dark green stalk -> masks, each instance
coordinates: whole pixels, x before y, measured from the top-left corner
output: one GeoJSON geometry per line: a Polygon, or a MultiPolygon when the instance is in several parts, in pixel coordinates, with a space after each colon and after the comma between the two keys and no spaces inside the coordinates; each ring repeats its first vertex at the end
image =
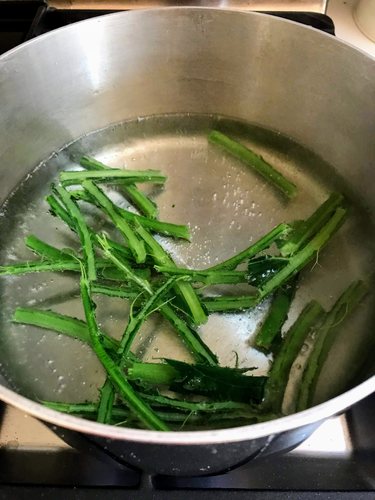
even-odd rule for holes
{"type": "MultiPolygon", "coordinates": [[[[207,316],[193,287],[189,283],[183,282],[185,283],[176,283],[175,288],[176,292],[181,295],[188,307],[194,322],[197,325],[207,322],[207,316]]],[[[174,261],[150,233],[143,227],[139,224],[136,224],[136,228],[137,232],[145,242],[156,264],[160,265],[175,266],[174,261]]]]}
{"type": "Polygon", "coordinates": [[[209,313],[218,312],[229,312],[242,311],[251,308],[255,306],[259,303],[259,297],[256,291],[253,295],[241,296],[226,296],[204,297],[203,303],[205,307],[209,313]]]}
{"type": "Polygon", "coordinates": [[[122,259],[114,252],[111,244],[110,244],[105,236],[97,235],[97,240],[101,247],[105,255],[118,269],[124,273],[128,280],[147,292],[150,295],[152,295],[153,291],[151,286],[148,281],[137,274],[130,266],[127,262],[122,259]]]}
{"type": "Polygon", "coordinates": [[[239,369],[209,365],[200,363],[194,364],[190,364],[175,360],[170,359],[166,359],[167,365],[173,368],[174,371],[166,369],[164,364],[155,364],[155,367],[150,367],[150,363],[132,363],[128,370],[128,377],[132,379],[135,378],[141,383],[148,383],[161,384],[163,379],[168,385],[169,389],[178,393],[185,393],[201,395],[215,399],[224,401],[229,400],[246,403],[254,402],[259,403],[262,401],[264,393],[264,386],[267,378],[262,376],[249,376],[243,374],[250,369],[239,369]]]}
{"type": "MultiPolygon", "coordinates": [[[[75,226],[69,215],[59,202],[54,196],[51,195],[46,197],[46,200],[50,206],[50,210],[53,215],[59,217],[62,221],[66,223],[70,229],[76,232],[75,226]]],[[[107,237],[108,244],[117,251],[121,253],[124,257],[129,259],[133,259],[133,256],[129,248],[123,246],[112,240],[107,237]]],[[[93,241],[96,245],[99,245],[96,234],[93,230],[89,228],[90,233],[93,241]]],[[[70,193],[72,197],[73,196],[71,191],[70,193]]]]}
{"type": "Polygon", "coordinates": [[[105,295],[113,297],[123,298],[128,299],[132,299],[136,298],[139,294],[139,290],[135,290],[134,287],[114,287],[105,285],[101,285],[96,283],[91,286],[91,292],[93,293],[105,295]]]}
{"type": "Polygon", "coordinates": [[[171,384],[178,375],[178,372],[173,367],[163,363],[149,363],[137,362],[131,364],[127,370],[127,375],[130,380],[138,380],[152,384],[159,385],[167,385],[171,384]]]}
{"type": "Polygon", "coordinates": [[[68,213],[58,200],[54,195],[49,195],[45,198],[50,207],[50,212],[55,216],[61,219],[69,228],[75,232],[76,228],[74,223],[72,219],[68,213]]]}
{"type": "MultiPolygon", "coordinates": [[[[128,279],[126,274],[121,271],[115,265],[108,267],[104,268],[101,272],[101,277],[104,279],[119,282],[123,282],[128,279]]],[[[144,268],[134,269],[133,267],[133,272],[138,276],[145,279],[149,279],[151,277],[151,273],[149,268],[144,268]]],[[[120,287],[116,287],[111,286],[108,288],[115,289],[120,287]]],[[[120,254],[118,257],[123,261],[122,257],[120,254]]]]}
{"type": "Polygon", "coordinates": [[[318,254],[342,224],[346,214],[346,210],[342,208],[338,208],[331,218],[305,247],[294,255],[290,257],[287,264],[263,284],[259,287],[256,295],[234,297],[230,296],[208,297],[204,299],[204,305],[209,312],[232,311],[236,311],[251,308],[257,305],[269,295],[288,281],[313,259],[317,257],[318,254]]]}
{"type": "Polygon", "coordinates": [[[75,256],[69,253],[52,246],[33,235],[30,235],[25,238],[25,245],[36,254],[49,260],[55,261],[68,260],[76,260],[75,256]]]}
{"type": "Polygon", "coordinates": [[[279,172],[261,157],[246,147],[234,140],[228,137],[219,131],[214,130],[209,133],[208,139],[210,142],[218,145],[233,156],[237,158],[253,169],[261,175],[268,181],[275,186],[285,195],[289,198],[294,198],[297,193],[297,189],[296,185],[288,180],[279,172]]]}
{"type": "MultiPolygon", "coordinates": [[[[165,421],[172,423],[183,423],[187,421],[201,426],[208,422],[233,421],[234,425],[240,425],[250,421],[253,423],[261,422],[277,418],[279,415],[258,413],[253,410],[249,406],[249,410],[234,409],[227,412],[222,411],[220,412],[195,412],[192,410],[188,414],[188,410],[184,411],[170,411],[156,410],[154,413],[165,421]]],[[[69,414],[82,416],[92,418],[98,413],[98,403],[67,403],[44,401],[42,403],[47,407],[54,410],[69,414]]],[[[113,406],[112,424],[119,425],[117,422],[120,418],[127,423],[132,421],[132,416],[126,408],[119,406],[113,406]]]]}
{"type": "Polygon", "coordinates": [[[143,263],[146,259],[146,254],[143,242],[139,239],[133,230],[126,221],[122,218],[113,202],[105,195],[103,191],[96,186],[92,181],[85,181],[81,184],[87,192],[92,196],[102,209],[112,221],[128,243],[129,247],[132,252],[137,263],[143,263]]]}
{"type": "Polygon", "coordinates": [[[155,170],[146,170],[140,171],[130,170],[112,169],[112,168],[108,170],[88,171],[62,171],[60,174],[60,181],[65,186],[79,184],[87,180],[104,183],[110,183],[114,181],[119,180],[124,183],[128,183],[132,184],[136,182],[150,182],[158,184],[163,184],[167,178],[159,171],[155,170]]]}
{"type": "MultiPolygon", "coordinates": [[[[80,272],[81,266],[81,262],[78,260],[64,260],[53,262],[54,261],[49,262],[45,260],[41,260],[37,261],[33,261],[11,265],[5,266],[0,266],[0,275],[16,275],[32,273],[43,272],[80,272]]],[[[109,265],[108,261],[101,259],[96,259],[96,266],[97,270],[105,270],[109,265]]]]}
{"type": "Polygon", "coordinates": [[[342,208],[338,208],[329,220],[305,247],[294,255],[289,258],[289,263],[264,284],[259,290],[259,301],[262,300],[276,289],[281,286],[302,269],[306,265],[313,260],[336,232],[342,224],[346,215],[346,210],[342,208]]]}
{"type": "Polygon", "coordinates": [[[281,329],[287,318],[290,307],[290,305],[295,293],[295,283],[291,284],[287,284],[277,290],[274,295],[268,312],[263,324],[257,333],[255,340],[255,346],[261,350],[270,351],[274,345],[281,337],[281,329]]]}
{"type": "Polygon", "coordinates": [[[142,394],[143,399],[150,402],[151,406],[156,406],[176,408],[182,410],[186,410],[196,412],[203,412],[212,413],[228,410],[232,410],[255,411],[249,404],[232,401],[208,401],[192,402],[158,395],[142,394]]]}
{"type": "Polygon", "coordinates": [[[101,342],[101,337],[96,320],[95,313],[95,306],[90,297],[90,285],[88,280],[82,272],[81,281],[81,296],[87,324],[90,335],[91,345],[99,360],[105,369],[109,378],[121,397],[138,418],[148,427],[155,430],[168,431],[168,427],[135,392],[124,376],[123,372],[119,367],[107,353],[104,348],[101,342]]]}
{"type": "MultiPolygon", "coordinates": [[[[179,225],[172,223],[151,219],[122,208],[117,206],[118,211],[125,220],[133,225],[137,221],[144,227],[159,234],[183,239],[190,241],[191,236],[188,227],[185,225],[179,225]]],[[[75,199],[84,201],[88,203],[95,204],[95,200],[87,193],[83,190],[76,190],[71,192],[75,199]]]]}
{"type": "Polygon", "coordinates": [[[325,225],[336,209],[343,205],[344,201],[343,195],[339,193],[332,193],[329,197],[311,216],[296,227],[290,234],[284,243],[280,247],[281,255],[286,256],[294,254],[302,247],[325,225]]]}
{"type": "Polygon", "coordinates": [[[269,373],[269,377],[265,387],[265,397],[262,405],[264,409],[276,412],[281,412],[285,391],[289,378],[290,371],[293,363],[303,347],[304,343],[312,329],[324,316],[324,311],[318,302],[312,301],[307,304],[285,336],[280,348],[276,354],[269,373]]]}
{"type": "Polygon", "coordinates": [[[91,235],[83,216],[80,211],[75,201],[71,197],[68,191],[61,186],[53,186],[53,191],[58,194],[58,195],[63,202],[68,213],[73,222],[81,242],[84,261],[87,269],[88,277],[89,281],[95,281],[97,277],[96,273],[95,258],[92,239],[91,235]]]}
{"type": "MultiPolygon", "coordinates": [[[[151,313],[155,311],[160,305],[161,300],[174,284],[177,278],[170,279],[157,290],[142,307],[134,317],[131,312],[131,314],[118,348],[117,353],[119,356],[119,367],[124,368],[127,362],[130,349],[135,337],[143,323],[151,313]]],[[[115,395],[114,388],[107,379],[101,391],[100,408],[103,408],[102,417],[110,421],[110,410],[109,405],[111,400],[113,405],[115,395]]]]}
{"type": "Polygon", "coordinates": [[[0,266],[0,276],[11,275],[15,275],[39,272],[53,272],[76,271],[80,271],[80,261],[75,261],[71,260],[63,260],[54,262],[50,262],[43,260],[37,261],[33,261],[11,265],[5,266],[0,266]]]}
{"type": "Polygon", "coordinates": [[[256,242],[244,250],[230,258],[222,262],[207,269],[211,271],[216,270],[232,270],[234,269],[245,260],[250,259],[262,251],[269,247],[282,235],[284,235],[290,231],[290,226],[285,223],[281,223],[273,229],[268,233],[262,237],[256,242]]]}
{"type": "MultiPolygon", "coordinates": [[[[173,310],[169,305],[164,305],[160,311],[165,318],[172,324],[197,360],[198,361],[205,361],[216,366],[217,362],[217,358],[204,343],[197,333],[186,324],[173,310]]],[[[154,292],[149,282],[136,275],[129,267],[114,254],[104,238],[99,237],[105,255],[122,271],[136,284],[149,295],[153,295],[154,292]]]]}
{"type": "Polygon", "coordinates": [[[155,265],[154,267],[158,272],[169,275],[182,276],[190,277],[192,281],[203,283],[206,285],[223,284],[230,284],[247,283],[247,272],[235,271],[217,271],[195,270],[173,266],[163,266],[155,265]]]}
{"type": "Polygon", "coordinates": [[[113,410],[113,406],[115,398],[115,392],[112,383],[108,377],[103,386],[100,390],[100,399],[97,411],[97,422],[107,424],[111,423],[113,410]]]}
{"type": "Polygon", "coordinates": [[[120,342],[120,346],[118,350],[118,354],[121,358],[121,366],[124,366],[132,344],[137,333],[144,322],[151,313],[158,309],[163,305],[162,302],[169,291],[175,284],[178,279],[181,280],[183,277],[178,278],[174,277],[169,279],[152,294],[135,316],[131,315],[128,323],[120,342]]]}
{"type": "MultiPolygon", "coordinates": [[[[12,321],[16,323],[30,325],[45,329],[50,330],[81,341],[90,344],[91,342],[88,330],[87,325],[84,321],[48,310],[41,310],[30,308],[17,308],[14,313],[12,321]]],[[[118,341],[100,331],[104,348],[117,352],[119,345],[118,341]]]]}
{"type": "MultiPolygon", "coordinates": [[[[156,204],[145,194],[141,191],[133,184],[132,184],[122,186],[121,191],[134,205],[138,210],[146,216],[152,218],[156,218],[158,214],[158,210],[156,204]]],[[[104,164],[98,161],[93,158],[87,156],[83,156],[80,160],[80,165],[89,170],[107,170],[111,168],[104,164]]]]}
{"type": "Polygon", "coordinates": [[[299,393],[297,400],[297,411],[301,411],[311,406],[315,395],[316,386],[323,366],[331,350],[333,344],[336,340],[340,331],[340,327],[342,323],[368,292],[367,286],[361,281],[355,281],[342,294],[331,309],[325,316],[322,323],[316,332],[314,344],[303,373],[299,393]]]}

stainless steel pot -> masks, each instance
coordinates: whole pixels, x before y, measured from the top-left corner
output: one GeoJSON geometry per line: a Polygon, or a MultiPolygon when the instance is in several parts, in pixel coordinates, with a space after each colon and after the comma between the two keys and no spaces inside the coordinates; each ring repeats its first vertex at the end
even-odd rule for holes
{"type": "MultiPolygon", "coordinates": [[[[4,200],[34,166],[67,143],[89,132],[130,118],[168,113],[216,114],[250,122],[281,133],[320,155],[350,184],[352,193],[366,205],[370,219],[375,212],[374,179],[375,143],[375,62],[369,57],[332,37],[294,23],[264,15],[196,8],[174,8],[115,14],[83,22],[40,37],[0,57],[0,201],[4,200]]],[[[289,449],[302,441],[326,418],[341,412],[375,390],[375,376],[371,365],[357,386],[328,401],[303,412],[270,422],[230,429],[193,432],[164,433],[106,426],[55,412],[11,390],[9,379],[1,378],[0,399],[48,423],[69,442],[89,442],[92,448],[102,447],[108,454],[142,469],[165,474],[204,474],[218,472],[255,456],[289,449]]],[[[31,343],[26,351],[24,364],[36,365],[31,343]]],[[[3,350],[0,362],[8,363],[3,350]]]]}

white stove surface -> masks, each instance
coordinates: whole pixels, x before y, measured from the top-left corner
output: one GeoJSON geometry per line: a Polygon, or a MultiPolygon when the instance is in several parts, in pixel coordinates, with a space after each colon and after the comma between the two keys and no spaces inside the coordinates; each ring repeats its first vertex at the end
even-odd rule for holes
{"type": "Polygon", "coordinates": [[[353,17],[353,11],[356,4],[357,4],[357,0],[329,0],[327,11],[327,15],[331,17],[335,25],[337,38],[339,38],[345,41],[375,57],[375,42],[372,41],[363,34],[358,27],[353,17]]]}

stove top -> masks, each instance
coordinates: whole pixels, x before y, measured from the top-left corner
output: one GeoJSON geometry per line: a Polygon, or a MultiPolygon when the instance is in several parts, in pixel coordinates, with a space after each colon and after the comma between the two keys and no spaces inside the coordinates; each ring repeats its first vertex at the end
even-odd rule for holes
{"type": "MultiPolygon", "coordinates": [[[[0,404],[0,499],[41,498],[65,499],[72,496],[82,499],[130,498],[177,499],[191,498],[204,499],[238,499],[247,498],[272,500],[282,498],[302,500],[320,498],[357,500],[375,498],[375,395],[368,398],[343,415],[328,420],[304,443],[287,454],[255,460],[227,473],[214,476],[182,478],[152,476],[125,467],[115,462],[102,461],[100,456],[93,457],[70,447],[40,422],[11,407],[0,404]]],[[[56,28],[81,20],[112,12],[108,10],[69,9],[68,2],[53,2],[63,7],[58,9],[49,7],[44,1],[12,0],[0,0],[0,54],[27,40],[56,28]]],[[[279,12],[273,14],[294,20],[334,34],[334,25],[329,17],[319,13],[297,12],[279,12]]],[[[82,2],[83,7],[90,2],[82,2]]]]}
{"type": "Polygon", "coordinates": [[[272,500],[281,498],[296,499],[334,498],[353,500],[374,498],[375,492],[375,397],[371,396],[357,405],[347,413],[328,420],[305,442],[289,453],[253,461],[227,473],[214,476],[180,478],[150,475],[129,469],[117,463],[102,462],[100,458],[75,451],[40,422],[13,408],[3,406],[0,422],[0,499],[21,498],[25,495],[28,499],[44,497],[66,498],[73,488],[79,492],[79,499],[108,498],[122,498],[126,493],[133,499],[150,497],[154,499],[185,498],[214,499],[229,498],[237,499],[250,498],[272,500]]]}

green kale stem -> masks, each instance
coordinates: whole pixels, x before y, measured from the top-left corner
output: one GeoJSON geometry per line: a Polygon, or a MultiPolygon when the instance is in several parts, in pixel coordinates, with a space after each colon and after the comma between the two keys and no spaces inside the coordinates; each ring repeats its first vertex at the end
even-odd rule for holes
{"type": "Polygon", "coordinates": [[[103,183],[111,183],[114,181],[119,180],[123,183],[128,183],[132,184],[136,182],[150,182],[163,185],[167,178],[157,170],[145,170],[141,171],[114,169],[107,169],[109,170],[85,171],[62,171],[60,174],[60,180],[62,185],[66,186],[80,184],[84,181],[89,181],[87,180],[103,183]]]}
{"type": "Polygon", "coordinates": [[[158,272],[169,275],[182,276],[190,277],[192,281],[203,283],[206,285],[223,284],[231,284],[246,283],[248,276],[247,272],[237,271],[228,271],[224,270],[222,271],[218,270],[218,271],[195,270],[173,266],[154,265],[154,267],[158,272]]]}
{"type": "MultiPolygon", "coordinates": [[[[49,204],[51,213],[55,216],[61,219],[72,231],[76,232],[75,226],[72,220],[69,215],[59,202],[52,194],[46,197],[47,204],[49,204]]],[[[120,252],[123,257],[134,260],[132,253],[130,249],[108,238],[107,240],[116,251],[120,252]]],[[[97,246],[100,246],[97,240],[97,234],[93,230],[89,228],[92,240],[97,246]]],[[[73,193],[74,192],[70,192],[71,195],[74,199],[73,193]]]]}
{"type": "MultiPolygon", "coordinates": [[[[217,358],[204,343],[197,333],[186,324],[174,311],[170,305],[166,304],[160,310],[161,314],[173,325],[191,352],[198,361],[204,361],[215,366],[217,363],[217,358]]],[[[124,272],[130,279],[150,296],[154,293],[153,289],[148,281],[136,275],[128,265],[117,256],[110,246],[105,238],[99,237],[99,240],[102,246],[103,251],[107,258],[113,262],[119,270],[124,272]]]]}
{"type": "Polygon", "coordinates": [[[230,312],[246,310],[256,306],[259,302],[259,296],[257,292],[253,292],[255,293],[251,295],[231,296],[224,296],[204,297],[203,303],[205,307],[209,313],[218,312],[230,312]]]}
{"type": "Polygon", "coordinates": [[[290,371],[293,363],[303,347],[304,343],[312,329],[324,316],[324,311],[320,304],[315,301],[310,301],[304,308],[294,323],[286,334],[280,347],[275,356],[268,375],[268,379],[265,388],[265,397],[262,405],[265,410],[271,410],[275,412],[281,412],[285,391],[289,378],[290,371]]]}
{"type": "MultiPolygon", "coordinates": [[[[222,411],[196,410],[192,409],[183,411],[182,409],[173,411],[158,410],[154,410],[155,414],[167,422],[171,423],[176,422],[185,423],[186,421],[199,425],[203,425],[208,421],[219,421],[232,420],[243,424],[250,421],[253,423],[261,422],[277,418],[279,415],[260,413],[255,411],[247,405],[242,405],[248,408],[228,408],[228,412],[222,411]]],[[[73,415],[83,416],[87,418],[96,417],[98,410],[98,403],[69,403],[46,401],[41,401],[45,406],[53,410],[73,415]]],[[[123,406],[115,405],[113,407],[111,424],[118,425],[118,419],[121,419],[125,423],[133,422],[132,414],[123,406]]],[[[220,405],[225,404],[225,402],[211,403],[220,405]]],[[[239,403],[228,402],[230,404],[235,405],[239,403]]],[[[202,403],[197,403],[198,408],[202,403]]],[[[146,397],[146,395],[141,396],[146,397]]]]}
{"type": "Polygon", "coordinates": [[[172,398],[160,395],[159,394],[155,395],[142,393],[142,397],[147,401],[149,401],[152,406],[169,407],[196,412],[200,411],[209,413],[227,410],[233,410],[254,411],[253,407],[247,404],[234,401],[204,401],[194,402],[172,398]]]}
{"type": "Polygon", "coordinates": [[[97,277],[96,271],[94,249],[91,234],[85,221],[84,218],[77,205],[67,190],[61,186],[57,185],[52,187],[53,192],[57,194],[63,203],[69,216],[73,223],[82,245],[83,258],[87,269],[88,277],[89,281],[95,281],[97,277]]]}
{"type": "Polygon", "coordinates": [[[245,260],[250,259],[262,251],[269,247],[278,239],[283,235],[287,234],[291,229],[289,225],[285,223],[281,223],[273,229],[268,233],[262,237],[256,242],[244,250],[230,258],[222,262],[207,269],[211,271],[218,270],[232,270],[234,269],[245,260]]]}
{"type": "MultiPolygon", "coordinates": [[[[145,194],[140,190],[133,184],[130,184],[122,186],[121,191],[125,196],[126,198],[130,200],[137,209],[146,216],[150,218],[156,218],[158,214],[158,209],[156,204],[145,194]]],[[[85,169],[93,171],[94,170],[108,170],[112,168],[100,162],[95,159],[88,156],[83,156],[80,160],[80,165],[84,167],[85,169]]]]}
{"type": "Polygon", "coordinates": [[[297,193],[297,189],[296,185],[288,180],[279,172],[261,157],[248,148],[218,131],[214,130],[210,132],[208,138],[209,142],[220,146],[227,152],[253,169],[266,179],[269,182],[275,186],[288,198],[294,198],[297,193]]]}
{"type": "Polygon", "coordinates": [[[132,344],[135,337],[140,328],[148,316],[160,308],[165,304],[165,296],[176,283],[177,280],[183,279],[183,277],[176,278],[176,276],[168,279],[165,283],[156,290],[144,304],[136,315],[131,315],[124,333],[120,342],[120,346],[117,353],[121,358],[121,367],[125,364],[132,344]]]}
{"type": "Polygon", "coordinates": [[[329,220],[313,238],[306,244],[304,248],[289,258],[288,263],[263,284],[259,287],[256,295],[234,297],[230,296],[208,297],[204,300],[204,305],[209,312],[222,311],[236,311],[254,307],[277,289],[287,282],[305,266],[314,259],[342,224],[346,215],[346,209],[338,208],[329,220]]]}
{"type": "Polygon", "coordinates": [[[249,376],[243,374],[250,369],[240,369],[203,364],[199,363],[195,364],[190,364],[175,360],[169,359],[165,359],[168,367],[172,367],[175,370],[166,369],[164,364],[159,363],[152,367],[150,363],[145,363],[133,362],[127,369],[128,379],[136,378],[141,384],[148,383],[160,384],[167,383],[169,389],[178,393],[186,393],[206,396],[220,400],[231,400],[239,402],[248,403],[252,402],[260,403],[263,398],[264,388],[267,378],[263,376],[249,376]]]}
{"type": "MultiPolygon", "coordinates": [[[[184,300],[195,324],[198,325],[205,323],[207,320],[207,316],[202,306],[199,298],[190,283],[184,282],[177,282],[175,286],[175,290],[184,300]]],[[[158,265],[176,266],[173,260],[160,244],[156,240],[141,224],[137,223],[136,226],[136,230],[139,235],[145,242],[154,261],[158,265]]]]}
{"type": "MultiPolygon", "coordinates": [[[[18,307],[15,311],[12,320],[15,323],[30,325],[45,329],[82,341],[91,345],[91,341],[87,325],[84,321],[68,316],[48,310],[41,310],[33,308],[22,308],[18,307]]],[[[116,352],[119,346],[119,342],[101,331],[100,333],[104,347],[112,352],[116,352]]]]}
{"type": "Polygon", "coordinates": [[[107,378],[104,384],[100,390],[100,398],[97,411],[97,422],[102,423],[110,424],[112,419],[113,410],[113,406],[115,398],[115,391],[110,378],[107,378]]]}
{"type": "Polygon", "coordinates": [[[327,312],[321,324],[315,334],[314,344],[303,373],[297,400],[297,411],[304,410],[312,405],[315,395],[317,383],[322,369],[327,359],[333,344],[337,340],[339,332],[343,322],[346,318],[361,301],[368,292],[368,288],[363,281],[354,281],[342,294],[335,303],[329,312],[327,312]]]}
{"type": "Polygon", "coordinates": [[[178,376],[178,371],[170,365],[163,363],[155,363],[135,362],[130,365],[126,370],[127,376],[129,380],[139,380],[139,381],[157,385],[170,385],[178,376]]]}
{"type": "Polygon", "coordinates": [[[91,181],[85,181],[81,184],[87,192],[94,198],[101,208],[112,221],[128,243],[129,247],[132,252],[137,263],[143,263],[146,259],[146,254],[143,241],[139,240],[136,234],[127,222],[122,218],[113,202],[105,195],[103,191],[99,188],[91,181]]]}
{"type": "Polygon", "coordinates": [[[95,312],[95,307],[90,295],[90,283],[85,274],[84,268],[83,270],[80,282],[81,296],[92,347],[97,356],[107,373],[107,375],[121,397],[138,418],[150,429],[165,431],[170,429],[151,409],[136,393],[125,377],[121,369],[108,354],[102,345],[100,332],[96,321],[95,312]]]}
{"type": "Polygon", "coordinates": [[[281,286],[297,273],[318,255],[318,254],[336,232],[342,224],[347,213],[346,209],[338,208],[328,221],[304,248],[289,258],[289,263],[264,284],[259,290],[259,302],[267,296],[277,288],[281,286]]]}
{"type": "Polygon", "coordinates": [[[106,285],[102,285],[97,283],[93,283],[91,287],[91,293],[106,295],[106,296],[122,298],[127,299],[135,299],[139,294],[139,290],[135,290],[134,287],[127,286],[127,287],[121,286],[123,287],[114,287],[106,285]]]}
{"type": "MultiPolygon", "coordinates": [[[[122,368],[127,364],[131,346],[137,333],[148,316],[158,309],[161,305],[163,298],[177,280],[181,278],[171,278],[158,289],[145,303],[135,316],[131,311],[129,319],[118,349],[117,352],[119,359],[118,365],[122,368]]],[[[110,404],[114,402],[115,392],[113,387],[108,378],[101,390],[101,396],[99,406],[102,411],[101,417],[108,421],[110,420],[111,411],[110,404]]]]}
{"type": "Polygon", "coordinates": [[[4,266],[0,266],[0,276],[11,275],[15,275],[32,273],[41,272],[49,272],[80,271],[80,262],[71,260],[61,260],[54,262],[49,262],[43,259],[39,261],[33,261],[11,265],[4,266]]]}
{"type": "Polygon", "coordinates": [[[344,204],[344,198],[342,194],[338,193],[332,193],[326,201],[307,219],[299,224],[288,236],[285,242],[280,247],[281,256],[288,256],[294,254],[302,247],[324,226],[335,211],[338,208],[344,204]]]}
{"type": "Polygon", "coordinates": [[[258,348],[267,352],[271,350],[274,343],[278,341],[281,336],[281,329],[287,318],[291,303],[295,293],[295,287],[296,283],[286,284],[275,291],[269,310],[266,317],[255,338],[255,346],[258,348]]]}
{"type": "MultiPolygon", "coordinates": [[[[117,210],[126,221],[133,224],[137,221],[144,227],[159,234],[183,239],[190,241],[191,237],[188,227],[185,225],[180,225],[148,218],[117,206],[117,210]]],[[[84,201],[88,203],[95,204],[95,200],[88,193],[81,189],[79,190],[70,191],[74,199],[84,201]]]]}
{"type": "MultiPolygon", "coordinates": [[[[64,260],[48,261],[44,260],[32,261],[4,266],[0,266],[0,276],[25,274],[43,272],[80,272],[81,267],[81,263],[79,259],[75,260],[64,260]]],[[[99,271],[104,271],[110,265],[108,261],[103,259],[96,259],[96,269],[99,271]]]]}
{"type": "Polygon", "coordinates": [[[25,238],[25,245],[36,254],[48,260],[56,261],[67,260],[76,260],[77,257],[72,254],[52,246],[33,235],[30,235],[25,238]]]}

